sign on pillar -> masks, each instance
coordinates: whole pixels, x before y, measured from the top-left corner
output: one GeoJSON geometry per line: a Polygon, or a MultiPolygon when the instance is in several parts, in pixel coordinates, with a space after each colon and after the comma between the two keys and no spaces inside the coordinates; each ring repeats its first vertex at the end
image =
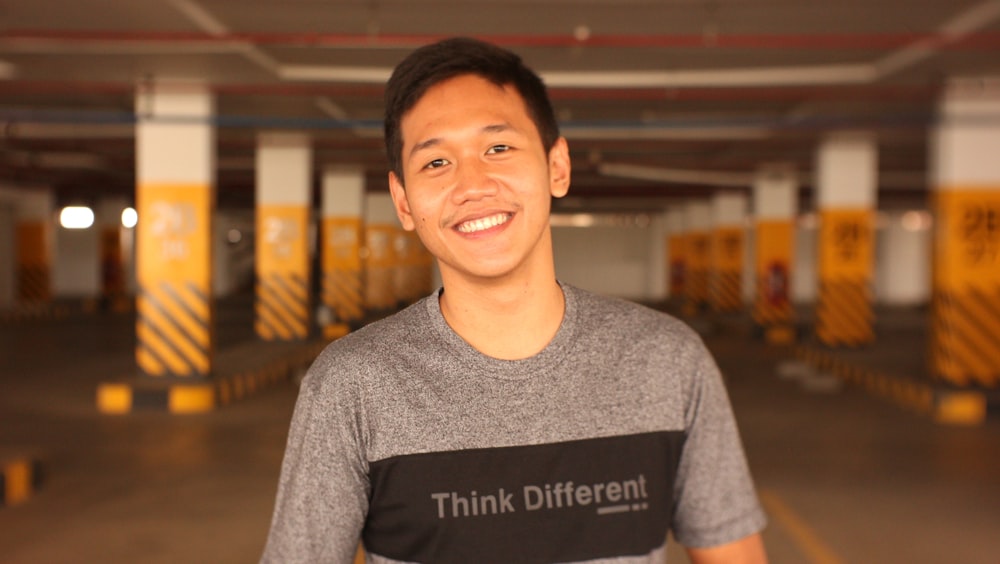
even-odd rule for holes
{"type": "Polygon", "coordinates": [[[874,341],[871,286],[874,254],[874,212],[877,183],[877,147],[873,136],[861,133],[842,133],[829,136],[819,148],[817,178],[820,227],[819,238],[819,292],[816,316],[816,334],[820,341],[829,346],[857,346],[874,341]]]}
{"type": "Polygon", "coordinates": [[[793,168],[785,166],[771,166],[763,167],[756,175],[754,185],[754,213],[756,222],[755,255],[756,291],[752,317],[767,341],[774,344],[789,344],[795,340],[795,314],[790,298],[795,244],[795,225],[798,209],[798,184],[793,168]]]}
{"type": "Polygon", "coordinates": [[[322,249],[322,300],[330,318],[324,321],[323,334],[330,339],[345,335],[353,326],[360,325],[364,316],[362,250],[364,239],[363,223],[364,193],[365,178],[362,170],[336,169],[326,169],[323,176],[322,227],[321,231],[322,249]]]}
{"type": "Polygon", "coordinates": [[[711,204],[713,225],[711,249],[712,261],[710,273],[709,299],[712,307],[716,312],[729,313],[741,311],[743,304],[742,294],[743,260],[745,243],[746,197],[738,193],[721,193],[713,197],[711,204]]]}
{"type": "Polygon", "coordinates": [[[304,134],[270,132],[259,135],[257,150],[257,180],[256,313],[255,329],[259,338],[268,341],[291,341],[302,340],[308,337],[310,325],[309,213],[311,200],[312,156],[308,137],[304,134]]]}
{"type": "Polygon", "coordinates": [[[215,200],[214,184],[215,138],[212,124],[213,100],[206,87],[196,84],[148,83],[139,88],[136,101],[137,127],[137,179],[136,198],[139,221],[137,228],[137,362],[142,374],[150,377],[205,378],[210,376],[213,344],[211,288],[211,223],[215,200]]]}
{"type": "Polygon", "coordinates": [[[931,153],[934,164],[932,181],[936,218],[934,248],[934,289],[931,328],[931,370],[940,378],[959,386],[977,385],[995,387],[1000,383],[1000,158],[1000,78],[980,80],[953,80],[948,86],[940,108],[941,120],[933,138],[931,153]]]}
{"type": "Polygon", "coordinates": [[[685,260],[686,250],[686,240],[684,220],[685,216],[683,208],[675,207],[667,210],[666,226],[667,232],[667,264],[668,296],[671,302],[676,303],[685,296],[686,264],[685,260]]]}
{"type": "Polygon", "coordinates": [[[693,316],[707,309],[709,296],[708,285],[712,259],[711,250],[712,229],[711,218],[711,207],[708,201],[686,203],[685,210],[686,241],[684,255],[685,255],[686,279],[684,285],[685,300],[682,310],[685,315],[693,316]]]}
{"type": "Polygon", "coordinates": [[[24,303],[39,304],[51,301],[52,295],[51,282],[52,274],[52,220],[54,212],[54,202],[51,192],[45,188],[25,193],[18,201],[17,210],[16,242],[17,268],[16,284],[18,301],[24,303]]]}
{"type": "Polygon", "coordinates": [[[366,208],[366,232],[365,236],[367,251],[365,262],[366,285],[365,290],[365,302],[367,310],[379,316],[397,308],[397,301],[395,290],[395,283],[397,260],[395,247],[396,233],[400,230],[394,206],[390,195],[386,193],[368,194],[366,208]]]}

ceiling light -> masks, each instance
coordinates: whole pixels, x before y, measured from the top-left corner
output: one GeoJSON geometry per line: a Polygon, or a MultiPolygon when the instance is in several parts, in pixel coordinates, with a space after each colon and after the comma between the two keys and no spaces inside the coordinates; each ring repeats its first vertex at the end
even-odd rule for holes
{"type": "Polygon", "coordinates": [[[87,229],[93,225],[95,217],[92,209],[85,206],[67,206],[62,209],[60,215],[60,223],[63,228],[70,229],[87,229]]]}

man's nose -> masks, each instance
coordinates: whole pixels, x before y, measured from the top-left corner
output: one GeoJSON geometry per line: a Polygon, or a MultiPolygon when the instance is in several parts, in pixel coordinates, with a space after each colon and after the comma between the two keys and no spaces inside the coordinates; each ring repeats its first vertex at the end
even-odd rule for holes
{"type": "Polygon", "coordinates": [[[474,201],[496,195],[498,191],[498,181],[491,172],[488,164],[475,159],[463,161],[458,168],[458,175],[456,188],[453,192],[453,197],[458,204],[468,201],[474,201]]]}

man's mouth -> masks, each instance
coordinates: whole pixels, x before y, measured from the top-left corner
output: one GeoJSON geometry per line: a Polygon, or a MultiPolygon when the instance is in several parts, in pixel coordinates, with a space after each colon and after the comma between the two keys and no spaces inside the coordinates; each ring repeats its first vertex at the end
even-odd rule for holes
{"type": "Polygon", "coordinates": [[[513,214],[508,213],[499,213],[494,215],[467,221],[459,224],[456,228],[459,232],[467,234],[483,231],[503,224],[510,220],[513,214]]]}

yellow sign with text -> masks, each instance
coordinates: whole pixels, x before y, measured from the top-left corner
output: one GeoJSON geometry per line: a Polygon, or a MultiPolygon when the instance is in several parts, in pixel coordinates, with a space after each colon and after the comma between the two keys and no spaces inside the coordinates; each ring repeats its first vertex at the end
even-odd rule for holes
{"type": "Polygon", "coordinates": [[[968,286],[986,285],[995,287],[1000,279],[1000,189],[988,190],[953,190],[939,191],[936,196],[937,217],[940,224],[936,230],[935,249],[935,281],[941,288],[956,289],[968,286]]]}
{"type": "Polygon", "coordinates": [[[743,270],[744,242],[744,230],[740,227],[720,227],[713,230],[713,241],[711,247],[714,258],[714,266],[716,270],[728,272],[734,271],[739,272],[743,270]]]}
{"type": "Polygon", "coordinates": [[[257,270],[262,273],[289,275],[298,275],[304,279],[308,278],[308,223],[309,211],[306,206],[263,205],[258,207],[257,214],[257,270]]]}
{"type": "Polygon", "coordinates": [[[874,249],[873,211],[869,209],[836,209],[820,211],[820,232],[819,275],[821,280],[838,279],[865,279],[870,278],[873,266],[874,249]]]}
{"type": "Polygon", "coordinates": [[[359,270],[361,266],[361,250],[363,239],[362,219],[354,217],[326,217],[322,223],[323,259],[324,271],[339,270],[359,270]]]}
{"type": "Polygon", "coordinates": [[[201,290],[207,293],[211,274],[211,227],[212,189],[205,185],[142,184],[137,189],[137,208],[139,220],[137,238],[137,277],[140,285],[168,282],[192,282],[201,290]]]}

